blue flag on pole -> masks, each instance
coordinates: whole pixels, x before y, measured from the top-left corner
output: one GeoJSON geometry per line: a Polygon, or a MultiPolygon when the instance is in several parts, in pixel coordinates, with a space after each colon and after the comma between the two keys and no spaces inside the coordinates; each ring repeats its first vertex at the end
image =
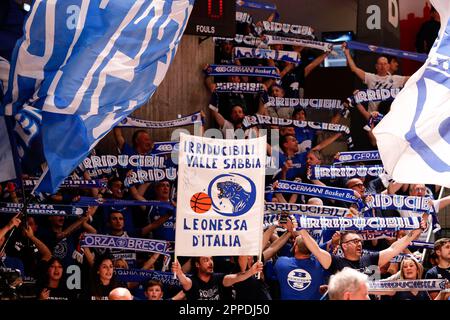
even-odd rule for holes
{"type": "Polygon", "coordinates": [[[194,0],[123,0],[119,1],[99,0],[35,0],[24,26],[24,36],[18,41],[13,54],[8,90],[5,97],[3,112],[7,115],[16,115],[27,104],[42,111],[42,143],[48,167],[41,177],[41,182],[34,191],[54,193],[59,185],[103,137],[126,116],[147,102],[163,79],[174,56],[189,17],[194,0]]]}
{"type": "Polygon", "coordinates": [[[440,185],[450,187],[450,51],[450,2],[446,0],[432,0],[432,3],[439,13],[441,18],[441,27],[438,38],[431,49],[428,60],[408,81],[392,104],[391,110],[375,128],[374,132],[385,169],[396,181],[403,183],[420,183],[440,185]]]}

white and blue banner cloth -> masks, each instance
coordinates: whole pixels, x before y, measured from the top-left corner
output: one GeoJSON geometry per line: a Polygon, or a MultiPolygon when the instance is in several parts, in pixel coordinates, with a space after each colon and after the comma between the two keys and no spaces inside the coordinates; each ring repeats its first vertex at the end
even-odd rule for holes
{"type": "Polygon", "coordinates": [[[414,230],[420,228],[420,218],[416,217],[390,217],[382,218],[378,217],[354,218],[332,217],[310,217],[294,214],[298,224],[298,230],[302,229],[313,230],[325,230],[348,231],[371,231],[390,230],[394,231],[403,230],[414,230]]]}
{"type": "Polygon", "coordinates": [[[325,178],[333,179],[338,178],[367,177],[365,176],[377,177],[384,172],[384,167],[376,165],[374,166],[366,166],[362,165],[358,166],[352,166],[330,165],[312,165],[311,168],[310,175],[307,177],[312,180],[319,180],[325,178]]]}
{"type": "Polygon", "coordinates": [[[304,98],[294,98],[274,97],[270,96],[268,100],[270,106],[277,107],[307,108],[320,109],[335,109],[344,110],[344,105],[341,100],[335,99],[326,99],[304,98]]]}
{"type": "Polygon", "coordinates": [[[174,278],[173,273],[169,272],[165,272],[152,270],[136,269],[128,269],[116,268],[114,271],[117,280],[123,282],[147,282],[153,280],[160,281],[163,285],[168,286],[182,286],[177,278],[174,278]]]}
{"type": "Polygon", "coordinates": [[[107,249],[118,249],[134,251],[168,254],[168,248],[169,244],[165,241],[148,239],[141,238],[121,237],[107,235],[93,234],[85,234],[83,238],[80,243],[82,247],[104,248],[107,249]]]}
{"type": "Polygon", "coordinates": [[[391,110],[375,128],[374,133],[384,166],[387,172],[399,183],[411,183],[432,184],[450,187],[450,110],[449,106],[450,96],[450,2],[445,0],[432,0],[433,5],[439,13],[441,18],[441,27],[439,35],[430,52],[426,62],[407,82],[392,104],[391,110]]]}
{"type": "Polygon", "coordinates": [[[168,128],[185,126],[190,125],[197,123],[202,123],[201,112],[195,112],[195,113],[185,116],[179,118],[174,120],[158,121],[153,121],[140,119],[129,117],[124,118],[117,126],[120,127],[144,128],[153,129],[168,128]]]}
{"type": "Polygon", "coordinates": [[[352,96],[347,99],[352,105],[359,104],[364,102],[368,102],[387,101],[394,100],[400,91],[400,88],[393,88],[389,89],[373,89],[359,90],[352,96]]]}
{"type": "Polygon", "coordinates": [[[301,62],[299,53],[294,51],[273,50],[269,49],[257,48],[235,47],[233,53],[233,60],[246,59],[270,59],[278,61],[283,61],[291,63],[298,64],[301,62]]]}
{"type": "Polygon", "coordinates": [[[354,162],[369,161],[376,161],[381,160],[380,155],[378,151],[374,150],[375,151],[355,151],[339,152],[338,157],[334,159],[334,164],[338,164],[354,162]]]}
{"type": "Polygon", "coordinates": [[[44,152],[48,167],[34,192],[54,193],[59,185],[89,152],[111,129],[132,112],[147,102],[163,79],[175,54],[193,7],[193,0],[124,0],[118,1],[96,0],[35,0],[24,26],[24,36],[17,42],[12,59],[8,90],[5,96],[3,113],[14,116],[26,103],[42,111],[42,132],[44,152]]]}
{"type": "Polygon", "coordinates": [[[226,65],[209,65],[205,71],[208,76],[242,76],[265,77],[279,79],[280,75],[275,67],[251,66],[226,65]]]}
{"type": "Polygon", "coordinates": [[[217,82],[216,85],[215,92],[218,93],[251,93],[251,94],[263,92],[265,90],[263,84],[261,83],[233,82],[217,82]]]}
{"type": "Polygon", "coordinates": [[[386,280],[376,281],[368,281],[369,288],[369,292],[384,291],[440,291],[446,289],[446,279],[418,279],[416,280],[396,280],[390,281],[386,280]]]}
{"type": "MultiPolygon", "coordinates": [[[[69,205],[49,204],[37,203],[32,204],[28,204],[26,210],[27,214],[32,215],[49,215],[72,216],[79,216],[81,215],[86,211],[82,208],[76,207],[69,205]]],[[[0,202],[0,213],[16,214],[23,210],[23,203],[16,203],[0,202]]]]}
{"type": "Polygon", "coordinates": [[[261,238],[263,230],[264,202],[264,185],[266,161],[266,137],[251,139],[214,139],[180,134],[179,165],[179,175],[178,180],[175,255],[188,256],[202,256],[259,255],[261,251],[261,238]]]}
{"type": "Polygon", "coordinates": [[[427,54],[420,53],[401,50],[383,47],[368,44],[360,42],[354,41],[347,41],[347,45],[349,49],[365,51],[385,55],[393,56],[401,58],[413,60],[423,62],[427,60],[428,56],[427,54]]]}

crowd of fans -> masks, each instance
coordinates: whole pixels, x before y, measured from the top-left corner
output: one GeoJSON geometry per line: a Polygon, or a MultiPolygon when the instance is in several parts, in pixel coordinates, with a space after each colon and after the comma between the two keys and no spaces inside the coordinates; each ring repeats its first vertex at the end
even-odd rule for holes
{"type": "MultiPolygon", "coordinates": [[[[432,220],[422,220],[421,228],[407,233],[399,230],[395,237],[375,240],[363,240],[358,233],[298,230],[295,219],[282,220],[264,230],[262,260],[251,256],[209,257],[180,257],[167,269],[167,256],[156,253],[135,252],[118,249],[97,249],[79,246],[85,233],[164,240],[173,244],[175,240],[176,198],[176,182],[169,179],[126,185],[127,170],[115,168],[88,170],[81,165],[72,175],[85,179],[105,179],[106,187],[86,189],[64,189],[46,199],[45,203],[77,205],[80,196],[120,200],[154,200],[174,206],[90,206],[82,216],[1,215],[0,242],[1,251],[0,294],[3,299],[69,300],[74,299],[101,300],[109,299],[176,300],[268,300],[272,299],[317,300],[327,296],[331,299],[367,299],[369,294],[363,284],[368,279],[450,279],[450,239],[433,232],[434,249],[425,256],[423,250],[411,246],[411,241],[428,235],[432,220]],[[157,280],[138,282],[118,281],[116,268],[164,271],[171,271],[177,275],[180,285],[169,285],[157,280]],[[406,255],[401,262],[393,262],[392,258],[402,253],[406,255]],[[355,276],[349,268],[359,271],[355,276]],[[11,271],[19,269],[20,275],[11,271]]],[[[205,75],[205,84],[212,97],[210,110],[217,126],[228,137],[241,127],[246,115],[260,114],[274,117],[305,121],[314,113],[324,112],[330,123],[348,123],[350,117],[361,114],[366,121],[389,112],[389,102],[350,105],[345,102],[346,112],[337,109],[331,116],[330,111],[274,106],[268,103],[268,97],[303,98],[305,83],[313,70],[318,68],[331,51],[320,53],[306,47],[275,45],[269,49],[299,52],[301,63],[258,59],[233,60],[233,50],[238,44],[230,40],[217,40],[216,63],[276,67],[281,79],[232,76],[223,78],[205,75]],[[261,93],[216,93],[217,82],[262,83],[265,90],[261,93]]],[[[278,157],[280,170],[266,178],[266,184],[275,191],[266,201],[310,204],[343,207],[348,205],[339,201],[277,192],[277,180],[289,180],[352,189],[357,197],[365,200],[371,192],[437,198],[441,187],[421,184],[400,184],[385,177],[355,177],[347,179],[309,180],[308,166],[328,163],[322,149],[344,139],[343,133],[325,134],[309,128],[266,126],[252,128],[257,134],[260,129],[279,130],[280,137],[277,149],[273,140],[268,142],[267,155],[278,157]]],[[[409,77],[398,75],[398,61],[392,57],[378,56],[375,74],[358,68],[344,42],[342,46],[350,69],[369,89],[401,88],[409,77]]],[[[152,155],[153,139],[146,130],[135,130],[130,146],[124,138],[121,128],[114,128],[114,137],[121,155],[152,155]]],[[[416,300],[449,299],[449,292],[404,291],[370,295],[374,299],[405,299],[416,300]]],[[[24,201],[22,189],[10,182],[0,185],[0,201],[16,203],[24,201]]],[[[373,217],[411,216],[419,213],[393,210],[372,210],[373,217]]],[[[260,35],[255,33],[261,25],[238,23],[238,33],[260,35]]],[[[450,203],[449,197],[432,201],[437,212],[450,203]]],[[[369,145],[376,151],[376,140],[370,131],[376,124],[373,120],[367,134],[369,145]]],[[[170,155],[166,155],[166,167],[173,166],[170,155]]],[[[353,217],[362,216],[353,206],[351,212],[353,217]]],[[[351,125],[352,134],[363,129],[351,125]]]]}

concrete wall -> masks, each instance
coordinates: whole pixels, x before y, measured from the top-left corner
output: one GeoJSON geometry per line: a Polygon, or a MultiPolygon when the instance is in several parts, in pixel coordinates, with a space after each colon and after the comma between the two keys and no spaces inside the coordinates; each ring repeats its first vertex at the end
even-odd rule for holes
{"type": "MultiPolygon", "coordinates": [[[[203,66],[214,61],[214,45],[211,38],[199,43],[200,37],[187,35],[184,35],[181,42],[174,60],[170,66],[166,76],[148,103],[133,113],[132,116],[137,118],[157,121],[158,120],[171,120],[176,119],[179,114],[186,115],[206,108],[210,97],[203,85],[203,81],[204,77],[202,71],[203,66]]],[[[149,131],[155,141],[166,141],[170,140],[171,130],[167,129],[155,129],[149,131]]],[[[105,152],[114,152],[114,139],[112,133],[109,133],[99,145],[98,150],[105,152]]],[[[131,137],[134,131],[132,128],[123,128],[124,135],[127,141],[131,142],[131,137]]],[[[192,131],[193,125],[185,128],[192,131]]]]}

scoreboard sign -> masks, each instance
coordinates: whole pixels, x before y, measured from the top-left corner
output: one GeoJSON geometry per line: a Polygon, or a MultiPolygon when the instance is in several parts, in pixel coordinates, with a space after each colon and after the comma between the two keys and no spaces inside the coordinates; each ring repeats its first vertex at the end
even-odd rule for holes
{"type": "Polygon", "coordinates": [[[186,28],[185,34],[196,35],[234,38],[236,31],[236,2],[231,0],[196,0],[186,28]]]}

